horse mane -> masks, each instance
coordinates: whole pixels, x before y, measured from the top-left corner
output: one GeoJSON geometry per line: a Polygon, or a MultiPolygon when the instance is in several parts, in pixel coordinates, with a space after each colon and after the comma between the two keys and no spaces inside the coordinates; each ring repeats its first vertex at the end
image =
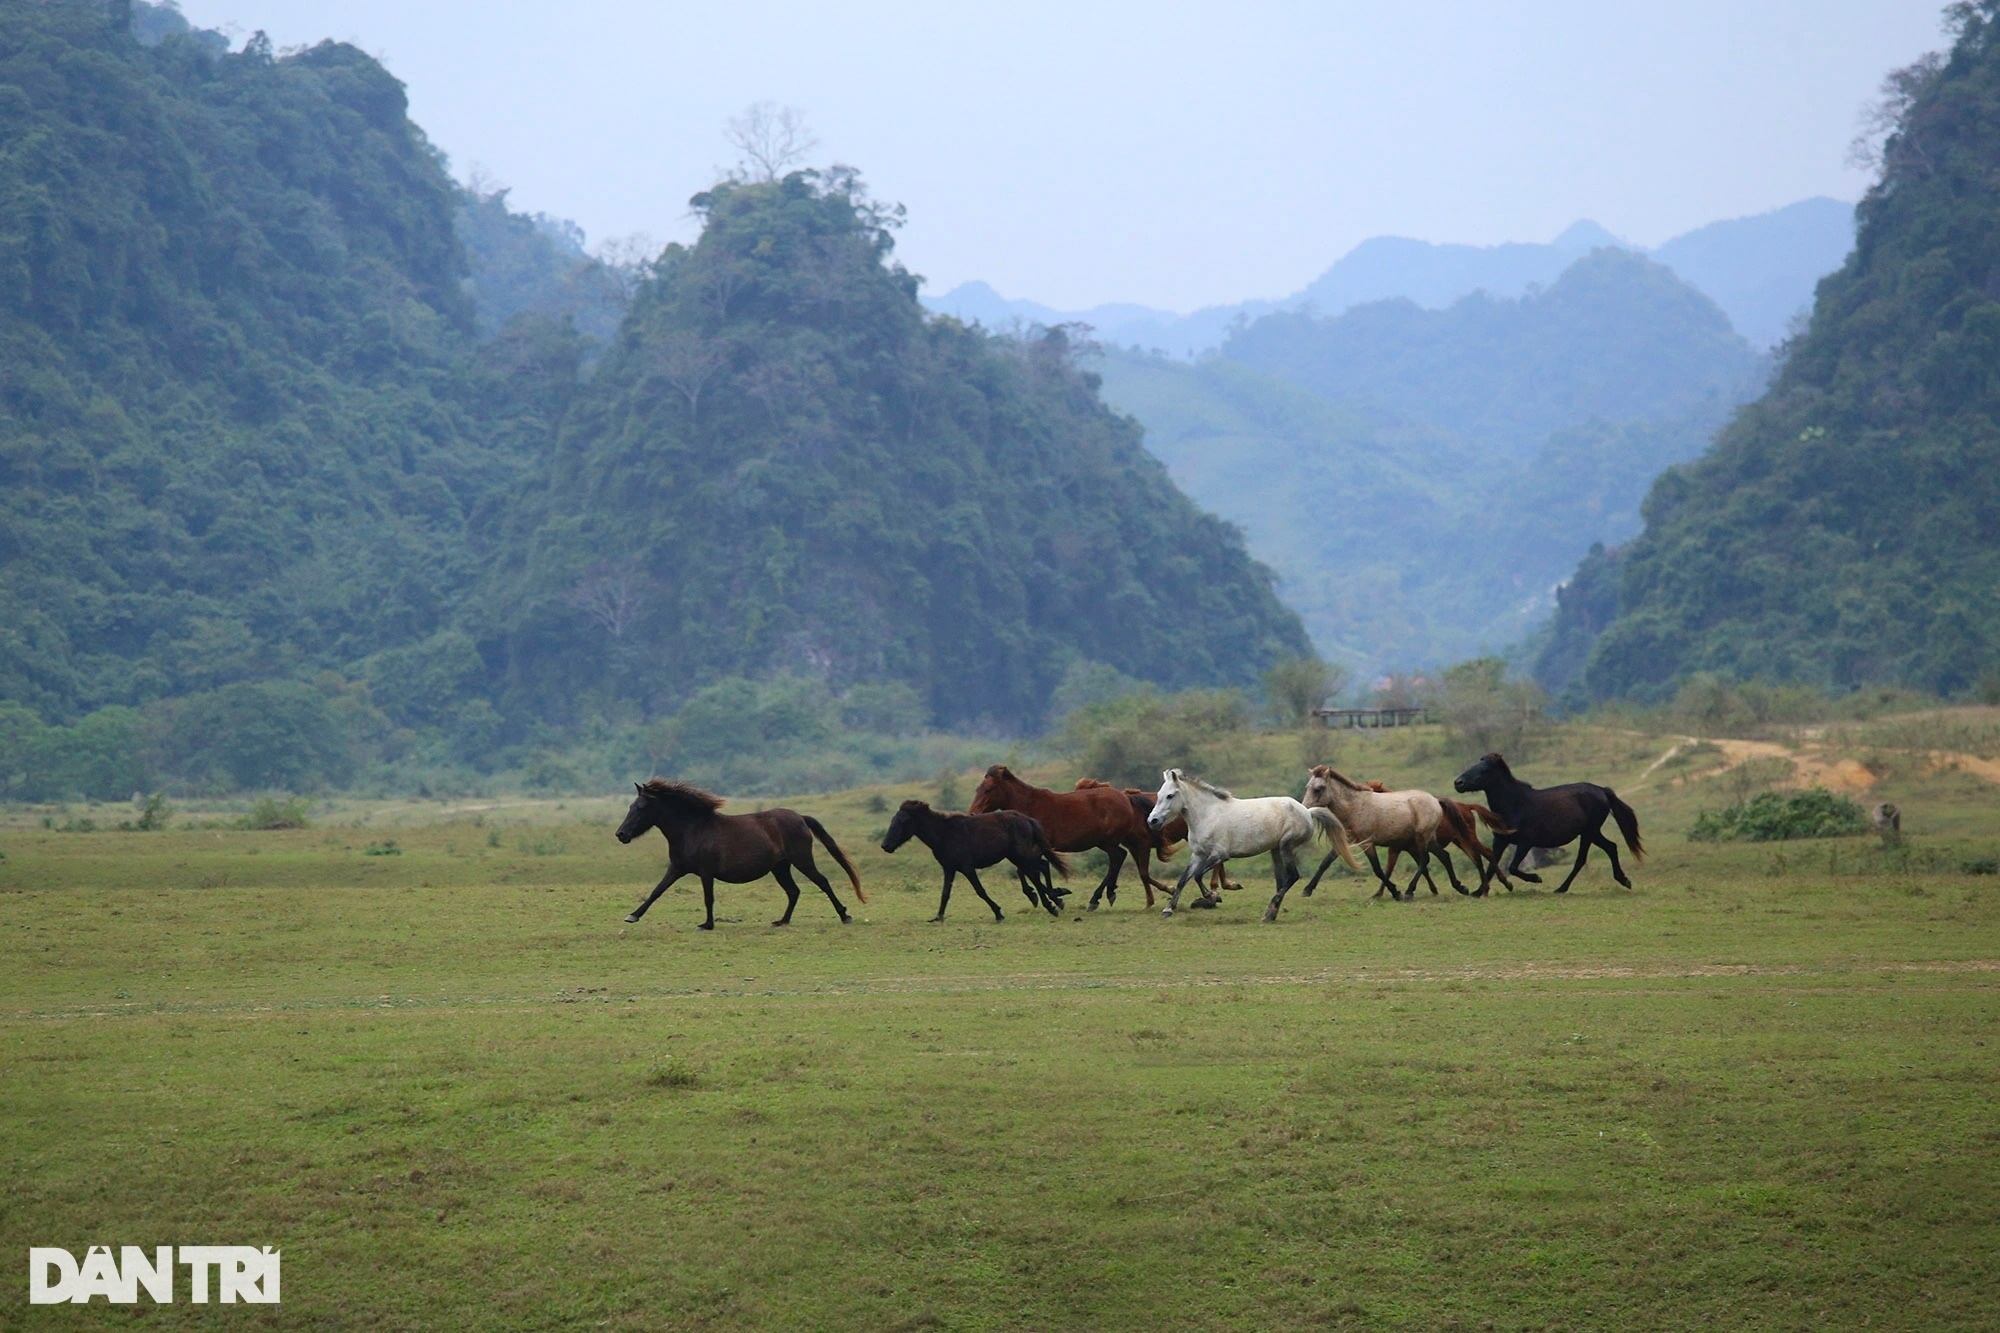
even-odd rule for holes
{"type": "Polygon", "coordinates": [[[641,791],[652,799],[664,800],[677,804],[710,812],[718,810],[725,802],[723,798],[687,783],[670,781],[655,776],[641,785],[641,791]]]}
{"type": "Polygon", "coordinates": [[[1232,793],[1200,778],[1187,774],[1183,771],[1180,778],[1184,784],[1191,785],[1215,797],[1226,800],[1235,800],[1232,793]]]}
{"type": "Polygon", "coordinates": [[[1387,794],[1390,790],[1385,784],[1379,780],[1370,780],[1366,785],[1367,790],[1387,794]]]}
{"type": "Polygon", "coordinates": [[[1378,782],[1364,786],[1355,782],[1328,765],[1318,765],[1312,769],[1313,776],[1323,777],[1336,782],[1350,790],[1361,792],[1372,790],[1386,791],[1378,782]]]}
{"type": "Polygon", "coordinates": [[[1075,783],[1073,790],[1084,790],[1102,788],[1110,788],[1112,784],[1092,778],[1087,777],[1078,779],[1075,783]]]}

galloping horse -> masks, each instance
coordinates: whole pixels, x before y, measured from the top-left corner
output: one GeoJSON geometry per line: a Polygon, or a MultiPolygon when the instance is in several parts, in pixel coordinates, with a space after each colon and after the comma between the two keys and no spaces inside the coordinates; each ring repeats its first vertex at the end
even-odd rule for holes
{"type": "Polygon", "coordinates": [[[932,921],[943,921],[955,875],[962,873],[999,922],[1005,918],[1000,908],[985,891],[976,871],[1008,860],[1014,866],[1024,896],[1053,916],[1059,916],[1068,890],[1054,888],[1049,870],[1068,878],[1069,867],[1063,857],[1051,848],[1039,823],[1015,810],[963,815],[937,811],[919,799],[902,802],[881,843],[881,850],[893,853],[914,835],[929,848],[945,875],[938,910],[932,921]]]}
{"type": "MultiPolygon", "coordinates": [[[[1188,836],[1185,818],[1176,817],[1155,833],[1154,853],[1164,867],[1188,836]]],[[[1228,880],[1224,867],[1218,866],[1212,873],[1204,896],[1218,902],[1222,890],[1239,891],[1243,885],[1228,880]]],[[[1125,794],[1143,819],[1149,815],[1159,793],[1124,787],[1125,794]]],[[[1109,783],[1088,777],[1076,780],[1075,789],[1111,787],[1109,783]]]]}
{"type": "Polygon", "coordinates": [[[686,874],[697,874],[702,882],[706,918],[699,929],[714,930],[714,880],[740,884],[772,874],[787,895],[787,908],[773,926],[788,925],[801,895],[792,873],[795,867],[824,892],[844,925],[851,921],[850,914],[814,862],[812,842],[816,836],[845,871],[859,902],[868,901],[851,863],[821,823],[813,817],[782,808],[741,815],[718,814],[724,799],[690,785],[654,778],[636,786],[638,794],[614,835],[625,845],[651,828],[658,828],[669,843],[670,855],[667,873],[649,895],[624,920],[636,923],[669,886],[686,874]]]}
{"type": "MultiPolygon", "coordinates": [[[[1405,901],[1412,897],[1419,876],[1428,884],[1434,896],[1439,892],[1429,872],[1429,860],[1443,813],[1438,799],[1418,789],[1379,791],[1353,781],[1326,764],[1313,767],[1302,801],[1309,808],[1329,808],[1355,837],[1367,840],[1366,853],[1379,883],[1375,896],[1386,890],[1394,900],[1405,901]],[[1411,853],[1419,866],[1406,893],[1400,893],[1384,871],[1376,849],[1384,848],[1411,853]]],[[[1304,894],[1310,897],[1334,856],[1330,852],[1305,888],[1304,894]]],[[[1465,893],[1452,875],[1454,887],[1465,893]]]]}
{"type": "Polygon", "coordinates": [[[1157,842],[1143,812],[1116,787],[1091,787],[1059,793],[1027,784],[1003,765],[990,766],[976,791],[969,808],[971,814],[1014,809],[1040,822],[1054,850],[1068,853],[1100,848],[1108,855],[1108,869],[1091,896],[1089,910],[1096,910],[1101,897],[1115,904],[1118,876],[1128,855],[1135,861],[1146,890],[1147,906],[1153,905],[1155,888],[1164,892],[1168,886],[1152,877],[1149,867],[1157,842]]]}
{"type": "Polygon", "coordinates": [[[1485,755],[1453,780],[1457,792],[1485,791],[1496,814],[1510,827],[1508,831],[1495,830],[1492,859],[1474,896],[1487,894],[1489,874],[1499,868],[1501,856],[1511,844],[1514,850],[1507,872],[1519,876],[1521,863],[1530,848],[1558,848],[1581,838],[1573,869],[1554,892],[1565,893],[1583,866],[1592,845],[1601,846],[1610,857],[1615,881],[1627,888],[1633,887],[1621,867],[1617,847],[1601,830],[1606,819],[1613,818],[1629,849],[1638,860],[1644,857],[1636,813],[1609,788],[1593,783],[1573,783],[1540,790],[1515,777],[1498,752],[1485,755]]]}
{"type": "MultiPolygon", "coordinates": [[[[1481,872],[1486,863],[1493,858],[1493,850],[1478,838],[1478,823],[1482,822],[1495,831],[1511,831],[1491,810],[1478,804],[1461,802],[1448,797],[1438,796],[1441,817],[1431,850],[1442,862],[1456,890],[1465,894],[1447,851],[1454,846],[1467,854],[1475,872],[1481,872]]],[[[1540,875],[1523,868],[1517,875],[1523,881],[1540,884],[1540,875]]],[[[1386,867],[1387,873],[1393,878],[1399,853],[1392,848],[1386,867]]],[[[1496,867],[1497,878],[1511,893],[1514,889],[1505,871],[1496,867]]],[[[1386,786],[1372,780],[1367,784],[1372,790],[1387,791],[1386,786]]]]}
{"type": "Polygon", "coordinates": [[[1173,768],[1167,770],[1148,824],[1157,831],[1176,815],[1186,816],[1191,860],[1176,882],[1162,916],[1174,916],[1183,886],[1231,858],[1270,852],[1277,890],[1263,917],[1266,922],[1275,921],[1288,888],[1301,877],[1297,852],[1318,834],[1331,842],[1335,852],[1354,870],[1361,870],[1340,819],[1324,807],[1311,809],[1287,796],[1242,799],[1173,768]]]}

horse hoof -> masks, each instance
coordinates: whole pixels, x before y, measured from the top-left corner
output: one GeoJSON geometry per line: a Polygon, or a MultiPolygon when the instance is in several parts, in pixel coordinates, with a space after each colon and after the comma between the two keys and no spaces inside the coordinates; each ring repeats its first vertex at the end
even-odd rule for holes
{"type": "Polygon", "coordinates": [[[712,931],[716,928],[712,922],[699,923],[696,929],[704,931],[712,931]]]}
{"type": "Polygon", "coordinates": [[[640,919],[639,915],[635,912],[624,918],[624,922],[628,924],[637,923],[640,919]]]}
{"type": "Polygon", "coordinates": [[[1172,918],[1175,914],[1175,909],[1172,907],[1163,908],[1160,915],[1164,918],[1172,918]]]}
{"type": "Polygon", "coordinates": [[[852,924],[853,919],[850,914],[842,913],[840,916],[840,922],[843,926],[852,924]]]}
{"type": "Polygon", "coordinates": [[[1272,910],[1267,910],[1264,914],[1262,919],[1266,923],[1274,923],[1277,919],[1277,912],[1272,910]]]}
{"type": "Polygon", "coordinates": [[[1099,903],[1093,899],[1087,906],[1087,911],[1095,912],[1099,907],[1099,903]]]}

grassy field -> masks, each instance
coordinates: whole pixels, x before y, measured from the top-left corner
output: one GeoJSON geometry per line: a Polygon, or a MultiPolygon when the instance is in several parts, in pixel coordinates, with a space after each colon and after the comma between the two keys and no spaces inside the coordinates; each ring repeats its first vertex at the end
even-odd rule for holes
{"type": "MultiPolygon", "coordinates": [[[[129,1323],[128,1310],[27,1307],[21,1260],[28,1245],[274,1244],[285,1251],[282,1307],[145,1306],[151,1322],[344,1328],[531,1327],[902,1329],[1992,1327],[2000,1280],[2000,877],[1976,872],[2000,851],[1995,785],[1876,728],[1866,758],[1909,833],[1899,849],[1865,838],[1778,846],[1690,845],[1681,832],[1748,778],[1712,768],[1712,745],[1660,763],[1676,739],[1578,730],[1547,743],[1524,777],[1610,781],[1639,809],[1650,853],[1627,893],[1593,864],[1572,892],[1389,903],[1342,875],[1265,927],[1268,866],[1239,866],[1249,890],[1164,923],[1130,887],[1114,910],[1047,919],[1006,884],[1000,925],[963,888],[935,927],[936,873],[919,847],[888,858],[873,846],[903,788],[804,799],[856,858],[872,898],[845,929],[810,891],[784,932],[774,884],[721,888],[716,933],[698,933],[699,887],[679,885],[636,927],[621,921],[664,866],[664,845],[611,839],[623,798],[499,808],[327,805],[303,831],[206,829],[192,810],[161,833],[58,833],[18,810],[0,835],[0,1242],[16,1274],[0,1287],[0,1326],[129,1323]]],[[[1352,773],[1444,787],[1462,761],[1429,730],[1315,742],[1352,773]]],[[[1246,794],[1298,785],[1299,738],[1246,742],[1213,776],[1246,794]]]]}

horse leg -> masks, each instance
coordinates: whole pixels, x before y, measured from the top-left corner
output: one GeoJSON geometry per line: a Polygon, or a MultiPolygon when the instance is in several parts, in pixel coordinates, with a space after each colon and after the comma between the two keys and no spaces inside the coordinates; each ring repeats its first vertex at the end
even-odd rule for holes
{"type": "Polygon", "coordinates": [[[1333,864],[1338,857],[1338,849],[1329,850],[1306,885],[1302,892],[1304,897],[1311,897],[1315,891],[1322,877],[1333,864]]]}
{"type": "Polygon", "coordinates": [[[706,920],[697,928],[708,931],[713,931],[715,927],[714,912],[714,884],[712,875],[701,874],[706,920]]]}
{"type": "MultiPolygon", "coordinates": [[[[1146,903],[1149,908],[1155,905],[1155,888],[1162,892],[1166,891],[1165,883],[1154,878],[1150,872],[1151,849],[1142,842],[1131,849],[1134,862],[1146,892],[1146,903]]],[[[1204,889],[1204,896],[1213,896],[1207,894],[1204,889]]]]}
{"type": "Polygon", "coordinates": [[[1112,845],[1107,851],[1108,864],[1106,874],[1093,893],[1087,910],[1097,911],[1100,899],[1115,906],[1117,880],[1127,855],[1123,845],[1112,845]]]}
{"type": "Polygon", "coordinates": [[[624,919],[626,923],[636,923],[659,897],[674,883],[689,872],[684,867],[670,867],[667,873],[650,894],[624,919]]]}
{"type": "Polygon", "coordinates": [[[1366,852],[1369,862],[1380,883],[1379,887],[1373,897],[1379,898],[1385,888],[1393,900],[1399,901],[1403,900],[1393,882],[1385,872],[1375,848],[1371,843],[1366,852]]]}
{"type": "Polygon", "coordinates": [[[800,890],[789,866],[782,863],[773,870],[773,876],[787,895],[787,904],[783,915],[777,920],[772,922],[772,926],[783,926],[789,924],[800,897],[800,890]]]}
{"type": "Polygon", "coordinates": [[[800,863],[797,868],[809,878],[823,893],[835,909],[842,924],[851,924],[852,919],[848,911],[828,880],[811,861],[807,860],[800,863]]]}
{"type": "Polygon", "coordinates": [[[1016,863],[1016,869],[1024,894],[1035,904],[1053,916],[1060,916],[1062,909],[1061,899],[1070,891],[1054,886],[1051,865],[1038,853],[1033,859],[1016,863]]]}
{"type": "MultiPolygon", "coordinates": [[[[1494,873],[1500,869],[1501,858],[1508,845],[1508,835],[1496,833],[1492,847],[1490,859],[1480,867],[1481,873],[1479,886],[1471,896],[1476,897],[1483,897],[1487,896],[1491,879],[1494,873]]],[[[1503,883],[1506,877],[1504,872],[1502,876],[1503,883]]]]}
{"type": "MultiPolygon", "coordinates": [[[[1455,873],[1455,867],[1446,849],[1441,846],[1436,849],[1436,854],[1456,892],[1464,896],[1468,893],[1455,873]]],[[[1477,864],[1476,856],[1473,861],[1477,864]]]]}
{"type": "Polygon", "coordinates": [[[943,870],[943,881],[938,909],[935,915],[929,920],[934,923],[943,921],[951,892],[952,886],[956,871],[946,866],[943,870]]]}
{"type": "Polygon", "coordinates": [[[1162,917],[1171,917],[1175,914],[1183,888],[1190,878],[1196,878],[1205,873],[1222,859],[1191,855],[1188,865],[1184,868],[1171,890],[1167,906],[1162,911],[1162,917]]]}
{"type": "Polygon", "coordinates": [[[1302,877],[1294,850],[1281,846],[1272,850],[1272,857],[1276,882],[1276,893],[1267,908],[1263,918],[1266,923],[1274,922],[1277,918],[1284,898],[1289,888],[1302,877]]]}
{"type": "Polygon", "coordinates": [[[1605,835],[1601,824],[1592,836],[1598,845],[1602,847],[1610,858],[1615,879],[1620,885],[1629,889],[1633,887],[1631,882],[1622,869],[1618,850],[1615,841],[1605,835]]]}
{"type": "Polygon", "coordinates": [[[1558,894],[1566,893],[1583,867],[1593,840],[1587,835],[1578,840],[1576,857],[1570,873],[1554,891],[1558,894]]]}
{"type": "MultiPolygon", "coordinates": [[[[1429,867],[1430,855],[1428,850],[1421,846],[1413,853],[1418,866],[1418,871],[1434,896],[1440,896],[1439,891],[1431,875],[1429,867]]],[[[1414,875],[1406,893],[1413,896],[1416,879],[1414,875]]]]}
{"type": "Polygon", "coordinates": [[[986,903],[993,913],[996,923],[1004,919],[1002,909],[988,895],[974,869],[968,867],[963,873],[979,898],[986,903]]]}

